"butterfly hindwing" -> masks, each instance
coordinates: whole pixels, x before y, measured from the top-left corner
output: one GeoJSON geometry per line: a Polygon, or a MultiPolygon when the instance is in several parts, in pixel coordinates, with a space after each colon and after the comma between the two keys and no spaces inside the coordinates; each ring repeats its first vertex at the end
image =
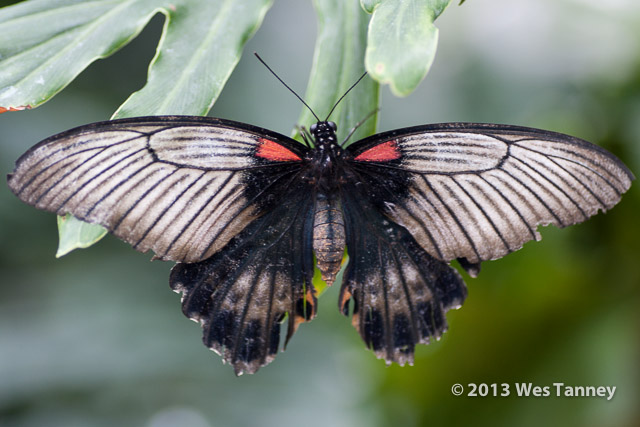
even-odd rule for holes
{"type": "Polygon", "coordinates": [[[345,217],[349,262],[344,276],[340,300],[341,311],[347,316],[349,309],[349,302],[352,301],[352,322],[366,344],[380,358],[401,364],[412,363],[415,344],[427,343],[433,338],[438,339],[447,328],[445,313],[449,309],[459,307],[465,299],[466,288],[459,274],[445,262],[435,259],[422,248],[405,228],[394,223],[370,202],[367,186],[350,184],[343,187],[342,198],[345,217]]]}
{"type": "Polygon", "coordinates": [[[315,292],[311,281],[313,273],[312,234],[313,227],[312,202],[302,184],[294,182],[288,193],[281,194],[279,206],[254,221],[235,237],[220,251],[207,260],[194,264],[179,263],[173,268],[170,280],[171,288],[183,294],[182,301],[184,315],[202,324],[204,344],[220,354],[226,362],[232,365],[237,373],[251,373],[272,361],[279,347],[281,322],[288,315],[287,342],[300,323],[311,319],[315,316],[316,304],[315,292]]]}
{"type": "Polygon", "coordinates": [[[348,146],[349,164],[366,182],[372,201],[390,218],[407,229],[428,253],[442,261],[461,260],[471,273],[477,272],[481,261],[496,259],[518,249],[527,241],[540,238],[537,226],[551,224],[562,227],[581,222],[598,212],[612,208],[630,185],[633,175],[615,156],[588,142],[565,135],[534,129],[501,125],[453,123],[402,129],[372,136],[348,146]]]}
{"type": "Polygon", "coordinates": [[[152,249],[160,259],[193,262],[203,260],[220,250],[234,236],[264,212],[273,201],[267,197],[288,181],[290,174],[298,170],[306,148],[284,136],[251,126],[213,118],[168,116],[127,119],[98,123],[71,130],[47,139],[30,150],[18,160],[15,172],[9,177],[9,186],[18,197],[35,207],[59,214],[70,213],[83,220],[101,225],[142,252],[152,249]]]}

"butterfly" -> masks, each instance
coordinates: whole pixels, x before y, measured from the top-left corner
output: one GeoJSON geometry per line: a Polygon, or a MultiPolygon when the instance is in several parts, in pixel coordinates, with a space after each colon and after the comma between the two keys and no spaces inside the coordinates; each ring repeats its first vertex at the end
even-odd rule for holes
{"type": "Polygon", "coordinates": [[[633,175],[617,157],[588,142],[559,133],[507,125],[463,123],[433,124],[378,133],[345,147],[337,142],[335,122],[320,120],[305,133],[307,145],[275,132],[246,124],[211,117],[161,116],[114,120],[82,126],[45,139],[20,157],[8,179],[9,187],[23,202],[60,215],[69,213],[85,221],[101,225],[139,251],[153,250],[156,258],[177,262],[170,274],[171,289],[182,294],[183,314],[201,324],[204,344],[221,355],[238,373],[253,373],[273,360],[281,345],[281,325],[286,322],[285,346],[300,324],[315,318],[318,304],[312,278],[316,264],[324,281],[331,285],[342,267],[344,251],[349,255],[339,295],[339,309],[351,319],[367,347],[389,363],[412,364],[415,345],[438,339],[447,328],[445,311],[462,305],[467,292],[461,275],[449,263],[455,259],[472,277],[478,274],[481,262],[496,259],[520,248],[527,241],[541,239],[537,226],[551,224],[564,228],[613,207],[630,186],[633,175]]]}

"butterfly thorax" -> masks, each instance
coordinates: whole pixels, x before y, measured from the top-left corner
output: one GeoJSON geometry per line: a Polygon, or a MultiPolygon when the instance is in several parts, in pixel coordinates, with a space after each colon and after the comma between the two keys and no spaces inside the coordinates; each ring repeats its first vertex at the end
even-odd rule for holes
{"type": "Polygon", "coordinates": [[[329,192],[333,192],[337,190],[336,185],[339,181],[340,166],[340,159],[342,158],[344,151],[337,143],[336,126],[334,122],[325,121],[321,121],[311,126],[310,130],[314,139],[315,147],[310,156],[310,161],[312,172],[312,176],[311,181],[316,187],[329,192]]]}
{"type": "Polygon", "coordinates": [[[313,185],[314,205],[313,248],[316,255],[318,267],[322,274],[323,280],[329,284],[333,283],[340,268],[346,244],[343,212],[338,194],[338,188],[341,159],[343,155],[343,150],[337,143],[336,126],[333,122],[323,121],[311,126],[310,130],[314,138],[315,146],[310,162],[313,177],[310,181],[313,185]]]}

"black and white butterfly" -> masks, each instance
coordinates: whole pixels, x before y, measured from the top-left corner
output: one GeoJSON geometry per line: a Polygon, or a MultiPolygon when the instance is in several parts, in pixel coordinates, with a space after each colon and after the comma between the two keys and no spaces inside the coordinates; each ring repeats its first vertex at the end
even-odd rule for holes
{"type": "Polygon", "coordinates": [[[455,123],[420,126],[376,134],[344,148],[336,142],[336,124],[319,120],[309,132],[315,149],[272,131],[232,121],[204,117],[170,116],[124,119],[86,125],[46,139],[21,156],[8,184],[21,201],[60,215],[70,213],[87,222],[100,224],[141,252],[152,250],[159,259],[177,261],[169,279],[172,289],[182,293],[183,314],[202,324],[205,345],[219,353],[238,373],[253,372],[272,361],[279,348],[281,323],[287,319],[287,342],[300,324],[315,317],[317,301],[312,280],[315,262],[327,283],[332,283],[340,269],[345,249],[349,256],[340,294],[339,309],[348,316],[368,347],[387,362],[412,363],[415,345],[439,338],[446,328],[445,311],[462,305],[467,291],[460,274],[447,263],[456,259],[474,277],[483,261],[496,259],[520,248],[526,241],[540,239],[537,226],[551,224],[562,227],[583,221],[596,213],[613,207],[629,187],[634,176],[616,157],[595,145],[566,135],[522,127],[488,124],[455,123]]]}

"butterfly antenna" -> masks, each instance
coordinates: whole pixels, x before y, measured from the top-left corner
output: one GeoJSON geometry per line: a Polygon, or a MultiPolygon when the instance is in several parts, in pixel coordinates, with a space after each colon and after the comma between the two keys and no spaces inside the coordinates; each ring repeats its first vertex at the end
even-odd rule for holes
{"type": "Polygon", "coordinates": [[[253,53],[257,58],[284,86],[300,100],[303,104],[312,114],[316,119],[319,123],[321,121],[308,104],[290,87],[278,76],[256,52],[253,53]]]}
{"type": "Polygon", "coordinates": [[[359,79],[341,96],[330,111],[325,120],[325,121],[328,120],[331,115],[335,109],[338,105],[354,87],[367,75],[367,74],[366,70],[359,79]]]}

